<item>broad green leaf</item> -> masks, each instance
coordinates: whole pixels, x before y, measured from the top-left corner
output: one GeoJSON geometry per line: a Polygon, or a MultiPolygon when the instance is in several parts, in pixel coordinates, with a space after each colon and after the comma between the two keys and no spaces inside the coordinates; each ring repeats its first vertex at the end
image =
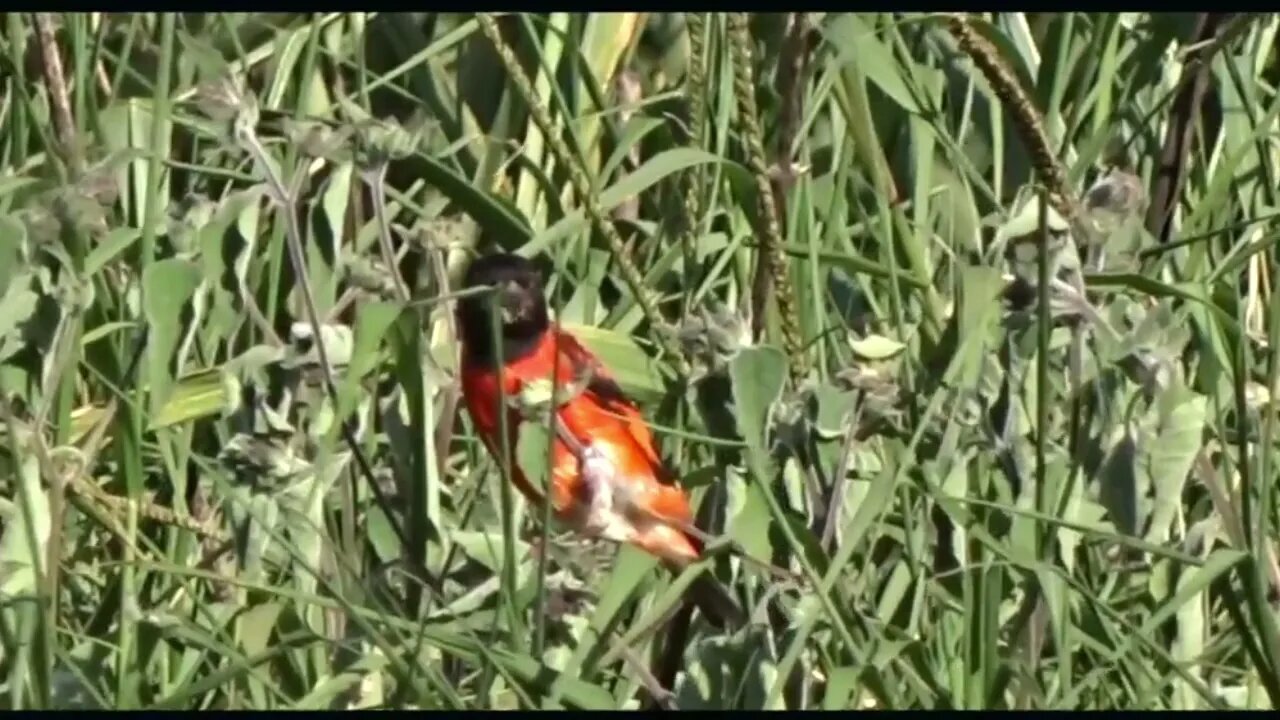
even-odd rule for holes
{"type": "Polygon", "coordinates": [[[282,604],[275,602],[267,602],[255,605],[245,610],[238,618],[240,625],[240,635],[242,647],[245,653],[252,656],[260,653],[266,650],[283,608],[282,604]]]}
{"type": "Polygon", "coordinates": [[[13,600],[35,593],[40,579],[36,569],[45,569],[47,557],[46,547],[51,531],[48,498],[40,480],[38,457],[30,452],[21,462],[13,479],[20,485],[14,498],[12,515],[5,518],[4,528],[0,533],[0,582],[0,596],[10,608],[0,612],[6,624],[12,627],[13,600]]]}
{"type": "Polygon", "coordinates": [[[831,384],[824,384],[819,386],[815,394],[817,410],[814,420],[814,428],[819,435],[828,439],[843,437],[845,430],[845,424],[857,405],[858,396],[856,392],[844,391],[831,384]]]}
{"type": "Polygon", "coordinates": [[[17,218],[5,215],[0,215],[0,297],[8,291],[12,276],[20,270],[19,260],[26,244],[27,235],[26,228],[17,218]]]}
{"type": "Polygon", "coordinates": [[[869,360],[884,360],[894,357],[907,347],[902,343],[887,337],[872,334],[862,338],[854,338],[850,336],[849,344],[854,353],[860,357],[869,360]]]}
{"type": "Polygon", "coordinates": [[[910,73],[914,68],[895,59],[891,50],[877,35],[875,29],[868,26],[867,18],[871,16],[855,13],[841,13],[824,31],[832,45],[841,51],[834,63],[854,63],[865,72],[868,79],[903,109],[912,113],[920,113],[920,108],[902,73],[910,73]]]}
{"type": "Polygon", "coordinates": [[[1157,414],[1154,438],[1145,444],[1142,461],[1155,495],[1150,528],[1145,539],[1160,544],[1168,539],[1172,524],[1181,502],[1184,485],[1193,462],[1200,449],[1207,412],[1207,398],[1187,391],[1178,386],[1162,392],[1156,403],[1157,414]]]}
{"type": "Polygon", "coordinates": [[[358,310],[352,337],[350,362],[338,388],[338,405],[336,415],[338,421],[344,420],[354,408],[361,382],[377,365],[383,341],[402,309],[399,305],[387,302],[375,302],[362,305],[358,310]]]}
{"type": "Polygon", "coordinates": [[[97,246],[90,252],[85,261],[84,275],[89,276],[96,275],[101,269],[131,246],[141,236],[141,232],[134,228],[127,227],[113,229],[107,236],[101,244],[97,246]]]}
{"type": "Polygon", "coordinates": [[[771,525],[770,507],[761,494],[767,491],[762,483],[743,482],[739,480],[730,484],[730,490],[738,490],[741,494],[741,503],[734,503],[732,497],[727,509],[728,517],[726,523],[728,536],[739,546],[746,555],[764,562],[770,562],[771,548],[769,533],[764,530],[771,525]]]}
{"type": "Polygon", "coordinates": [[[857,686],[859,676],[862,672],[862,668],[845,666],[836,668],[830,671],[822,704],[822,709],[827,711],[846,710],[853,709],[853,694],[857,686]]]}
{"type": "MultiPolygon", "coordinates": [[[[1204,652],[1208,636],[1207,631],[1210,619],[1209,606],[1210,601],[1207,589],[1201,595],[1185,603],[1177,612],[1177,636],[1174,642],[1172,654],[1178,661],[1193,664],[1190,670],[1203,680],[1204,668],[1194,667],[1204,652]]],[[[1215,527],[1220,524],[1220,519],[1214,518],[1201,521],[1188,530],[1185,545],[1194,553],[1194,544],[1200,544],[1200,556],[1207,556],[1214,543],[1215,527]]],[[[1207,707],[1201,700],[1195,690],[1189,683],[1178,681],[1174,689],[1173,706],[1177,709],[1188,710],[1203,709],[1207,707]]],[[[1195,579],[1195,575],[1184,571],[1178,579],[1177,590],[1183,590],[1195,579]]]]}
{"type": "Polygon", "coordinates": [[[1021,198],[1007,220],[996,229],[994,240],[997,244],[1025,237],[1038,232],[1043,214],[1050,233],[1061,233],[1069,230],[1069,225],[1051,205],[1042,210],[1041,195],[1028,189],[1024,189],[1021,198]]]}
{"type": "Polygon", "coordinates": [[[515,466],[512,471],[521,470],[532,486],[545,493],[548,487],[550,451],[553,436],[551,430],[547,428],[545,418],[526,419],[519,425],[516,438],[510,438],[509,441],[515,441],[515,466]]]}
{"type": "Polygon", "coordinates": [[[188,374],[178,380],[158,412],[151,416],[150,427],[155,429],[174,425],[221,413],[233,407],[240,399],[228,393],[228,386],[222,370],[215,368],[188,374]]]}
{"type": "Polygon", "coordinates": [[[40,296],[30,290],[31,279],[25,272],[10,277],[12,281],[5,292],[0,295],[0,362],[7,360],[22,349],[23,345],[20,330],[21,326],[29,320],[35,311],[40,296]]]}
{"type": "Polygon", "coordinates": [[[380,507],[373,505],[366,512],[365,530],[369,541],[381,562],[388,562],[400,556],[401,547],[390,521],[380,507]]]}
{"type": "Polygon", "coordinates": [[[766,345],[742,349],[730,363],[729,369],[735,407],[738,430],[758,464],[757,471],[762,470],[769,465],[767,435],[772,407],[781,394],[786,375],[786,358],[780,350],[766,345]]]}
{"type": "Polygon", "coordinates": [[[958,326],[956,351],[951,364],[946,373],[947,379],[958,383],[962,387],[972,387],[978,382],[986,355],[994,349],[993,327],[998,320],[1001,307],[999,297],[1004,284],[996,268],[968,264],[961,269],[960,306],[955,316],[958,326]]]}
{"type": "Polygon", "coordinates": [[[630,336],[611,330],[579,324],[565,323],[562,327],[581,341],[584,346],[599,358],[604,366],[614,377],[623,391],[640,402],[648,402],[658,400],[665,391],[665,385],[656,365],[649,356],[630,336]]]}
{"type": "MultiPolygon", "coordinates": [[[[456,530],[450,533],[450,539],[460,547],[471,558],[496,574],[500,572],[503,556],[503,539],[500,531],[489,532],[456,530]]],[[[518,561],[528,556],[529,545],[522,541],[514,540],[516,551],[515,556],[518,561]]]]}
{"type": "Polygon", "coordinates": [[[143,275],[143,307],[150,333],[146,349],[151,413],[158,416],[167,401],[173,381],[173,374],[170,369],[173,352],[182,334],[181,314],[200,282],[202,274],[194,262],[177,258],[171,258],[154,263],[143,275]]]}

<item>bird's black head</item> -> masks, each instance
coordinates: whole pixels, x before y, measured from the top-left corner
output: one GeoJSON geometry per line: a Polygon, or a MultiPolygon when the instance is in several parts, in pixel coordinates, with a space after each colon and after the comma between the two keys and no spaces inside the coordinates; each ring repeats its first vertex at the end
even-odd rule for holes
{"type": "Polygon", "coordinates": [[[480,257],[469,266],[464,279],[464,290],[488,286],[495,287],[494,293],[482,293],[463,297],[458,304],[459,331],[464,345],[464,351],[471,362],[490,363],[499,359],[506,362],[519,358],[533,350],[549,326],[549,316],[544,298],[541,274],[532,261],[517,255],[501,253],[480,257]],[[502,352],[496,348],[492,324],[495,311],[500,329],[502,352]]]}

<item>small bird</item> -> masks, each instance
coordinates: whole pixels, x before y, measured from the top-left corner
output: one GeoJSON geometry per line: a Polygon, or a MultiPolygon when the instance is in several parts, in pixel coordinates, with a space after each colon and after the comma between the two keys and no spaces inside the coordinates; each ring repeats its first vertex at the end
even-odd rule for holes
{"type": "MultiPolygon", "coordinates": [[[[550,321],[540,273],[530,260],[514,254],[491,254],[475,260],[468,269],[464,282],[465,289],[493,287],[497,302],[489,293],[469,294],[459,300],[457,316],[462,345],[461,375],[464,400],[475,427],[493,457],[501,461],[502,431],[500,423],[505,423],[512,482],[530,502],[542,503],[542,492],[531,484],[516,464],[515,449],[520,423],[525,420],[519,409],[499,406],[501,397],[515,398],[531,386],[548,383],[555,371],[557,387],[582,386],[555,412],[557,431],[553,441],[550,498],[555,517],[578,533],[634,545],[656,556],[674,573],[701,556],[704,544],[692,532],[693,516],[688,497],[661,460],[653,434],[636,405],[624,393],[593,353],[550,321]],[[498,343],[493,324],[498,320],[498,343]]],[[[714,578],[704,572],[690,585],[689,596],[715,626],[742,625],[746,620],[737,604],[714,578]]]]}

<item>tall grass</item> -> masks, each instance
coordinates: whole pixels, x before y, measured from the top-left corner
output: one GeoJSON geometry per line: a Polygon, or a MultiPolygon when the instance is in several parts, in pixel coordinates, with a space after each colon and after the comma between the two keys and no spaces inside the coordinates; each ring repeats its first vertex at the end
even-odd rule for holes
{"type": "MultiPolygon", "coordinates": [[[[505,14],[6,14],[0,28],[0,696],[8,708],[1071,708],[1274,708],[1280,705],[1280,489],[1275,461],[1280,308],[1272,291],[1280,165],[1274,14],[505,14]],[[638,550],[569,537],[512,489],[459,415],[452,291],[470,256],[500,248],[538,257],[549,271],[549,302],[642,406],[717,540],[707,561],[675,577],[638,550]],[[749,627],[728,634],[677,608],[695,572],[713,572],[753,615],[749,627]]],[[[531,424],[509,439],[530,476],[545,474],[547,432],[531,424]]]]}

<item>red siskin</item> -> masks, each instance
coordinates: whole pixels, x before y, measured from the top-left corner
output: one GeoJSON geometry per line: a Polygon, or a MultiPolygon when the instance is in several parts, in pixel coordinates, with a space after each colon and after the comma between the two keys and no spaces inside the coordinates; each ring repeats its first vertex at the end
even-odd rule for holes
{"type": "MultiPolygon", "coordinates": [[[[495,254],[476,259],[466,273],[465,288],[494,287],[498,295],[495,305],[489,294],[470,295],[459,301],[458,316],[462,344],[462,383],[465,402],[478,433],[493,456],[499,458],[502,445],[500,421],[506,423],[512,481],[530,502],[541,504],[542,492],[533,487],[517,466],[514,450],[522,415],[515,407],[500,411],[500,397],[517,398],[528,383],[547,381],[556,370],[558,387],[571,386],[586,379],[584,388],[557,409],[559,432],[553,442],[551,501],[557,519],[582,534],[633,544],[662,559],[673,572],[702,556],[702,542],[684,529],[694,526],[688,497],[664,466],[651,430],[635,404],[626,396],[597,359],[570,334],[550,324],[540,273],[529,260],[512,254],[495,254]],[[495,347],[491,308],[500,311],[501,348],[495,347]],[[499,392],[498,362],[504,387],[499,392]]],[[[724,588],[705,573],[690,586],[690,597],[716,625],[741,624],[746,618],[724,588]]]]}

